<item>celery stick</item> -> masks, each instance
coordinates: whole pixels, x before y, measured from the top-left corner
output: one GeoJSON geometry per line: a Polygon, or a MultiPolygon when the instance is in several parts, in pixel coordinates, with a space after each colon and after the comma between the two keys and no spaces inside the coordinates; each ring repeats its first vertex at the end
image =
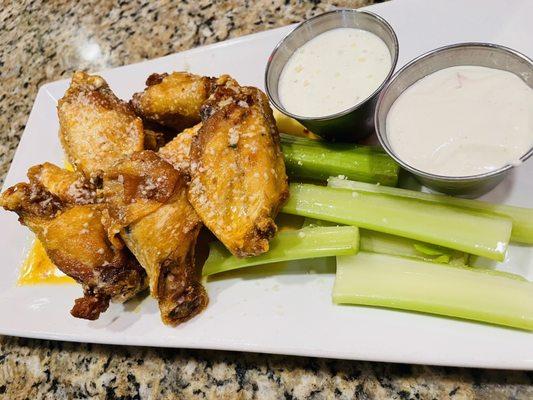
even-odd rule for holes
{"type": "Polygon", "coordinates": [[[338,304],[353,304],[385,307],[437,314],[491,323],[529,330],[533,330],[533,283],[488,273],[475,268],[451,267],[421,261],[371,253],[360,252],[357,256],[338,256],[336,278],[333,290],[333,301],[338,304]]]}
{"type": "Polygon", "coordinates": [[[378,186],[361,182],[340,179],[331,177],[328,181],[328,186],[336,188],[341,188],[355,190],[359,192],[365,192],[385,194],[396,196],[419,199],[434,202],[440,204],[455,206],[480,212],[497,215],[511,219],[513,225],[511,236],[511,241],[527,244],[533,244],[533,208],[528,208],[512,206],[500,204],[494,204],[478,200],[465,199],[439,194],[426,193],[404,189],[378,186]]]}
{"type": "Polygon", "coordinates": [[[417,199],[390,196],[381,194],[351,191],[307,184],[290,184],[290,198],[281,210],[285,213],[315,218],[382,232],[409,238],[482,256],[499,261],[503,260],[508,245],[511,228],[511,221],[504,218],[478,213],[460,208],[422,201],[417,199]]]}
{"type": "MultiPolygon", "coordinates": [[[[365,229],[359,229],[360,243],[359,247],[361,251],[392,255],[420,259],[425,261],[465,266],[468,260],[468,254],[458,251],[422,242],[416,240],[365,229]]],[[[331,222],[319,220],[311,218],[305,218],[303,226],[331,226],[336,224],[331,222]]]]}
{"type": "Polygon", "coordinates": [[[269,251],[258,256],[246,258],[238,258],[232,255],[220,242],[211,242],[209,255],[204,265],[202,274],[205,276],[240,268],[283,261],[354,254],[358,251],[359,243],[358,228],[350,226],[342,227],[328,227],[306,228],[295,231],[287,231],[278,233],[271,241],[269,251]]]}
{"type": "Polygon", "coordinates": [[[335,175],[343,175],[350,179],[354,179],[366,182],[377,183],[385,185],[397,185],[399,165],[385,153],[378,148],[348,144],[334,144],[293,137],[282,135],[282,149],[285,159],[285,163],[289,176],[302,179],[325,180],[329,177],[335,175]]]}

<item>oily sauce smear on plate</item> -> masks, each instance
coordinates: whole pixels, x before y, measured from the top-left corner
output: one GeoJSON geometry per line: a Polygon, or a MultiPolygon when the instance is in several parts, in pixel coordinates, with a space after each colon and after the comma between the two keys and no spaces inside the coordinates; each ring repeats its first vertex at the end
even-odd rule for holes
{"type": "Polygon", "coordinates": [[[19,277],[18,282],[19,285],[52,284],[68,284],[75,283],[74,279],[71,278],[62,273],[51,261],[47,255],[40,241],[36,239],[33,244],[29,252],[27,257],[22,266],[19,277]]]}

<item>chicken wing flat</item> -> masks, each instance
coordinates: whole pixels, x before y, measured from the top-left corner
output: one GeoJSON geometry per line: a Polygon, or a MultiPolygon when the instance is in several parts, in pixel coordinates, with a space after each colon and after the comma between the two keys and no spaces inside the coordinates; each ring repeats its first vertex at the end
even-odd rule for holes
{"type": "Polygon", "coordinates": [[[205,308],[209,299],[200,281],[200,274],[195,265],[195,245],[202,223],[187,199],[187,187],[186,178],[155,153],[151,151],[142,151],[119,163],[104,175],[103,189],[111,218],[115,220],[122,238],[147,272],[152,296],[158,300],[161,316],[164,323],[174,325],[188,320],[205,308]]]}
{"type": "Polygon", "coordinates": [[[141,119],[137,117],[129,104],[122,101],[115,96],[104,79],[99,76],[87,74],[83,72],[76,72],[72,78],[71,84],[64,96],[58,103],[58,112],[60,127],[60,138],[68,159],[75,168],[91,178],[100,175],[120,159],[143,149],[144,138],[143,125],[141,119]]]}
{"type": "Polygon", "coordinates": [[[42,243],[49,257],[58,268],[83,286],[85,296],[76,300],[71,312],[72,316],[92,320],[97,319],[108,307],[110,300],[125,301],[146,288],[146,274],[139,264],[126,248],[117,248],[107,239],[107,232],[102,223],[101,207],[98,203],[95,188],[81,176],[69,171],[64,170],[52,164],[47,163],[30,168],[28,175],[30,183],[20,183],[6,190],[0,198],[0,205],[7,210],[17,212],[21,223],[33,231],[42,243]]]}
{"type": "Polygon", "coordinates": [[[186,72],[174,72],[170,74],[152,74],[146,81],[147,88],[143,92],[134,94],[131,102],[136,112],[143,120],[157,123],[180,131],[190,127],[200,122],[200,108],[211,92],[214,79],[191,74],[186,72]]]}
{"type": "Polygon", "coordinates": [[[267,251],[269,247],[269,241],[277,230],[274,219],[279,209],[288,195],[288,185],[283,156],[280,149],[279,136],[266,96],[256,88],[241,87],[229,77],[222,77],[217,81],[219,85],[202,107],[203,124],[192,141],[191,152],[191,180],[189,194],[189,200],[204,223],[233,254],[240,257],[257,255],[267,251]]]}

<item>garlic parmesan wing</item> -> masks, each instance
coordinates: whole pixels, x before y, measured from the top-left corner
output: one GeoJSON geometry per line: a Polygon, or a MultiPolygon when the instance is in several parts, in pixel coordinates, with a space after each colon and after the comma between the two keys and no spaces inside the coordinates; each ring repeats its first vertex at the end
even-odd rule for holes
{"type": "Polygon", "coordinates": [[[280,148],[279,137],[266,96],[256,88],[241,88],[231,79],[228,85],[219,87],[205,105],[202,114],[205,118],[199,132],[193,139],[191,150],[191,180],[189,194],[189,200],[204,223],[233,254],[240,257],[254,256],[268,251],[270,241],[277,229],[273,219],[288,195],[288,185],[283,156],[280,148]]]}
{"type": "Polygon", "coordinates": [[[200,108],[209,95],[212,87],[213,79],[184,72],[174,72],[170,74],[152,74],[146,81],[147,88],[142,92],[136,93],[131,101],[136,113],[145,121],[149,121],[173,128],[179,131],[191,127],[200,121],[200,108]]]}
{"type": "Polygon", "coordinates": [[[207,295],[200,281],[200,274],[195,265],[195,248],[197,237],[202,225],[200,220],[187,199],[187,186],[185,177],[152,151],[144,151],[135,154],[129,159],[119,163],[104,176],[104,194],[108,204],[110,216],[117,221],[121,236],[148,274],[152,296],[158,300],[161,316],[164,323],[174,325],[188,320],[205,308],[208,301],[207,295]]]}
{"type": "Polygon", "coordinates": [[[115,96],[104,79],[99,76],[87,74],[83,72],[77,72],[73,75],[71,84],[63,97],[58,103],[58,112],[60,127],[60,139],[68,159],[75,168],[90,178],[99,176],[118,160],[143,149],[144,137],[142,121],[135,114],[129,104],[122,101],[115,96]]]}
{"type": "Polygon", "coordinates": [[[74,279],[83,286],[84,296],[76,301],[71,313],[75,317],[93,320],[98,318],[100,313],[106,311],[110,300],[125,301],[144,289],[146,285],[146,274],[129,251],[124,248],[118,248],[108,241],[106,229],[102,224],[101,206],[97,202],[94,188],[79,175],[62,169],[52,164],[47,163],[30,168],[28,175],[31,183],[20,183],[6,190],[0,198],[0,205],[7,210],[17,212],[20,222],[34,232],[43,245],[52,262],[63,272],[74,279]]]}

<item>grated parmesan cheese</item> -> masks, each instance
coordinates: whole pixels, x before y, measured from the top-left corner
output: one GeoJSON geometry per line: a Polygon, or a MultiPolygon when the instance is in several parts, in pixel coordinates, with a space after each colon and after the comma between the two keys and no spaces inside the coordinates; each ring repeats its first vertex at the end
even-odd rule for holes
{"type": "Polygon", "coordinates": [[[229,131],[229,146],[232,147],[236,147],[239,140],[239,132],[236,128],[232,127],[229,131]]]}

